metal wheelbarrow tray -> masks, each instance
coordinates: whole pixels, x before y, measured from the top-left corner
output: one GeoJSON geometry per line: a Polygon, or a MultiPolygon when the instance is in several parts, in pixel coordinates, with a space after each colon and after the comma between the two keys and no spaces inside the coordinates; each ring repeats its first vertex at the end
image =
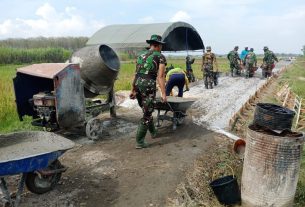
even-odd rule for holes
{"type": "Polygon", "coordinates": [[[160,98],[156,98],[156,103],[154,107],[158,112],[157,117],[157,126],[159,127],[161,126],[160,121],[165,121],[163,120],[172,121],[173,123],[173,130],[176,130],[177,126],[182,124],[183,123],[186,116],[187,116],[186,113],[187,109],[197,100],[187,98],[175,97],[169,96],[166,103],[163,103],[160,98]],[[172,112],[172,116],[168,114],[168,112],[172,112]],[[160,111],[164,111],[163,115],[160,111]]]}
{"type": "Polygon", "coordinates": [[[4,202],[8,203],[17,207],[25,184],[30,191],[37,194],[41,194],[49,191],[53,189],[60,179],[61,175],[66,169],[57,159],[67,150],[73,148],[74,142],[53,133],[36,131],[38,132],[20,132],[4,135],[0,135],[0,188],[4,195],[4,202]],[[12,200],[9,193],[5,179],[5,177],[18,174],[22,174],[15,201],[12,200]]]}

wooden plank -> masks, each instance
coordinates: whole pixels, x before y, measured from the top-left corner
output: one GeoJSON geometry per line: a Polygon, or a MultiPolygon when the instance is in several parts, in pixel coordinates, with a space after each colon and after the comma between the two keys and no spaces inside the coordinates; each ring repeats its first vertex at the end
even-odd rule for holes
{"type": "Polygon", "coordinates": [[[302,99],[300,99],[299,106],[298,110],[297,115],[295,126],[295,128],[298,128],[298,125],[301,111],[302,103],[302,99]]]}

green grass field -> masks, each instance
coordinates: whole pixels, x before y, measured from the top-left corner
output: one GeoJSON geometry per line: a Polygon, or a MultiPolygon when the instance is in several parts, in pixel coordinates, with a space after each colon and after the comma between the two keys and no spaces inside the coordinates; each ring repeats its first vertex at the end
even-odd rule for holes
{"type": "Polygon", "coordinates": [[[14,91],[13,88],[13,84],[12,80],[15,75],[15,71],[17,67],[22,67],[22,65],[1,65],[0,68],[0,133],[4,133],[14,131],[18,131],[28,129],[34,129],[34,128],[30,123],[31,120],[30,117],[26,117],[24,121],[20,122],[16,111],[14,91]]]}
{"type": "Polygon", "coordinates": [[[288,82],[292,90],[298,95],[305,99],[305,57],[303,60],[299,60],[293,63],[292,68],[292,70],[288,70],[281,78],[281,82],[288,82]]]}
{"type": "MultiPolygon", "coordinates": [[[[134,76],[135,70],[135,64],[133,63],[123,63],[121,66],[121,70],[118,79],[115,84],[115,89],[116,91],[123,90],[130,90],[131,88],[131,83],[134,76]]],[[[196,78],[201,79],[203,78],[203,74],[201,70],[201,59],[196,59],[192,67],[196,78]]],[[[172,65],[171,64],[175,67],[179,67],[185,69],[185,60],[186,59],[182,58],[177,59],[169,58],[168,60],[167,58],[168,66],[172,65]]],[[[218,64],[220,73],[221,72],[229,72],[229,65],[228,61],[224,58],[218,58],[218,64]]]]}

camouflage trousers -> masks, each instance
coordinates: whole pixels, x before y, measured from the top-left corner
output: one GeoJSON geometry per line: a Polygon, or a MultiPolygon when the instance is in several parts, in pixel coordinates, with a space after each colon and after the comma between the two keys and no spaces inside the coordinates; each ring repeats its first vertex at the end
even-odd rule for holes
{"type": "Polygon", "coordinates": [[[246,78],[251,77],[253,77],[255,70],[254,72],[255,68],[254,70],[254,64],[252,63],[246,63],[245,67],[246,71],[246,78]]]}
{"type": "Polygon", "coordinates": [[[240,75],[241,73],[241,67],[239,63],[237,62],[230,62],[231,75],[233,76],[234,75],[240,75]]]}
{"type": "Polygon", "coordinates": [[[262,67],[262,74],[263,78],[266,78],[271,77],[272,73],[272,71],[275,66],[274,64],[263,64],[262,67]]]}
{"type": "Polygon", "coordinates": [[[154,79],[150,79],[138,77],[135,84],[136,93],[136,97],[139,105],[142,109],[143,113],[143,117],[142,120],[144,125],[149,125],[149,123],[153,121],[152,112],[153,114],[154,109],[156,93],[156,82],[154,79]]]}

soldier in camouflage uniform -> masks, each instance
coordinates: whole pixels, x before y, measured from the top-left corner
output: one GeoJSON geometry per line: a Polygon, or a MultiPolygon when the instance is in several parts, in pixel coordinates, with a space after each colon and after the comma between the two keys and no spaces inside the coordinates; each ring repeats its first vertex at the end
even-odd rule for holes
{"type": "Polygon", "coordinates": [[[137,130],[136,139],[137,144],[135,148],[139,149],[148,147],[148,144],[144,141],[148,129],[150,131],[152,138],[155,138],[157,134],[153,120],[152,114],[154,110],[155,99],[156,93],[156,79],[160,87],[162,97],[161,97],[164,102],[166,102],[165,83],[165,74],[166,58],[161,54],[162,46],[165,42],[162,42],[162,37],[158,35],[152,35],[150,40],[147,40],[147,43],[150,44],[150,49],[142,54],[137,58],[136,71],[135,77],[133,82],[132,89],[130,96],[131,100],[132,99],[136,98],[140,107],[142,108],[143,112],[143,117],[140,122],[137,130]]]}
{"type": "Polygon", "coordinates": [[[234,50],[233,50],[228,53],[227,57],[230,62],[231,75],[233,78],[234,74],[236,75],[240,75],[241,73],[241,60],[239,56],[237,50],[238,52],[239,47],[235,45],[234,50]]]}
{"type": "Polygon", "coordinates": [[[246,70],[246,78],[253,77],[255,69],[257,65],[257,58],[253,48],[252,47],[246,56],[245,59],[246,66],[245,64],[246,70]]]}
{"type": "Polygon", "coordinates": [[[202,66],[203,76],[205,84],[205,86],[208,90],[209,86],[212,90],[213,86],[213,82],[216,86],[217,84],[217,80],[218,66],[216,60],[216,56],[215,54],[211,52],[211,47],[209,46],[207,46],[206,50],[207,50],[206,54],[205,52],[202,58],[202,66]],[[213,67],[214,69],[214,63],[216,67],[216,71],[214,73],[213,67]]]}
{"type": "Polygon", "coordinates": [[[195,78],[192,67],[193,62],[194,64],[195,58],[192,58],[192,60],[188,54],[186,57],[186,66],[187,76],[189,80],[189,82],[195,82],[195,78]]]}
{"type": "Polygon", "coordinates": [[[263,63],[261,67],[262,69],[262,74],[263,78],[267,78],[271,76],[272,74],[272,70],[275,66],[274,61],[278,62],[278,60],[274,53],[273,52],[269,50],[267,46],[263,47],[264,53],[263,63]]]}

